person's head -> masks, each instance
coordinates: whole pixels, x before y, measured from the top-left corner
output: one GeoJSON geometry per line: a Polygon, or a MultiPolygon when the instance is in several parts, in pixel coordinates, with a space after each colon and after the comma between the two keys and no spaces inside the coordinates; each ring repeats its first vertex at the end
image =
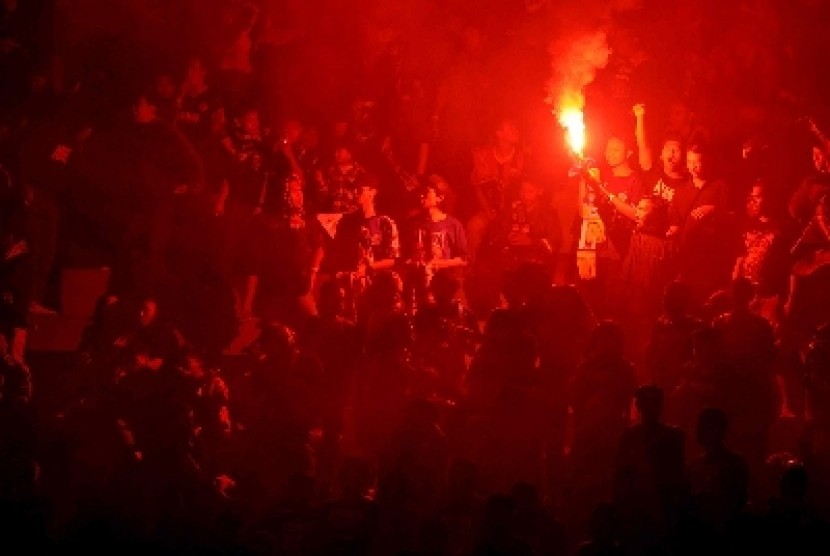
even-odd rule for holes
{"type": "Polygon", "coordinates": [[[696,437],[698,444],[706,450],[710,450],[722,446],[724,441],[728,424],[727,416],[723,410],[716,408],[707,408],[700,411],[697,418],[696,433],[696,437]]]}
{"type": "Polygon", "coordinates": [[[660,157],[665,173],[674,173],[682,171],[683,167],[683,158],[682,141],[677,137],[667,137],[663,142],[660,157]]]}
{"type": "Polygon", "coordinates": [[[731,288],[725,288],[714,291],[705,301],[701,309],[701,314],[706,322],[711,323],[721,316],[730,311],[734,308],[734,303],[731,288]]]}
{"type": "Polygon", "coordinates": [[[150,99],[147,95],[140,95],[137,99],[133,106],[133,115],[135,123],[143,124],[150,123],[157,120],[157,107],[150,99]]]}
{"type": "Polygon", "coordinates": [[[149,297],[143,300],[139,310],[139,321],[142,326],[148,326],[156,320],[158,313],[158,304],[155,298],[149,297]]]}
{"type": "Polygon", "coordinates": [[[666,286],[663,298],[663,306],[667,315],[672,318],[678,318],[687,315],[689,306],[691,301],[691,290],[688,284],[680,281],[672,281],[666,286]]]}
{"type": "Polygon", "coordinates": [[[644,423],[654,424],[658,422],[662,416],[664,397],[663,389],[657,385],[644,385],[637,389],[634,396],[635,402],[635,406],[641,418],[644,423]]]}
{"type": "Polygon", "coordinates": [[[752,186],[746,200],[746,213],[749,218],[757,219],[764,216],[765,184],[761,181],[756,181],[752,186]]]}
{"type": "Polygon", "coordinates": [[[693,144],[687,149],[686,156],[686,161],[687,169],[692,178],[697,179],[704,179],[707,168],[706,167],[705,152],[701,145],[697,144],[693,144]]]}
{"type": "Polygon", "coordinates": [[[434,187],[438,194],[443,200],[440,206],[442,209],[452,214],[455,204],[455,194],[448,181],[443,176],[436,174],[432,174],[426,179],[427,185],[434,187]]]}
{"type": "Polygon", "coordinates": [[[423,208],[427,210],[436,209],[443,209],[444,195],[439,190],[435,184],[430,181],[423,189],[421,195],[421,203],[423,208]]]}
{"type": "Polygon", "coordinates": [[[621,166],[627,163],[633,152],[625,139],[620,135],[615,135],[606,140],[605,159],[609,166],[613,168],[621,166]]]}
{"type": "Polygon", "coordinates": [[[244,109],[238,120],[239,127],[242,133],[248,135],[255,136],[260,135],[261,127],[259,111],[253,107],[249,107],[244,109]]]}
{"type": "Polygon", "coordinates": [[[543,192],[541,187],[538,183],[530,181],[523,181],[520,188],[519,194],[522,202],[529,206],[535,205],[541,197],[543,192]]]}
{"type": "Polygon", "coordinates": [[[348,145],[344,143],[339,143],[335,148],[334,152],[334,156],[335,164],[339,166],[345,166],[350,165],[354,162],[353,158],[353,154],[351,149],[348,145]]]}
{"type": "Polygon", "coordinates": [[[655,206],[655,201],[650,197],[643,197],[637,204],[635,208],[635,220],[637,227],[642,228],[647,222],[650,215],[654,212],[655,206]]]}
{"type": "Polygon", "coordinates": [[[514,146],[518,144],[520,140],[520,136],[518,128],[514,121],[510,119],[503,119],[497,126],[495,132],[497,143],[504,146],[514,146]]]}
{"type": "Polygon", "coordinates": [[[365,210],[375,210],[375,200],[378,192],[377,181],[373,176],[368,175],[359,181],[357,191],[357,198],[359,205],[365,210]]]}

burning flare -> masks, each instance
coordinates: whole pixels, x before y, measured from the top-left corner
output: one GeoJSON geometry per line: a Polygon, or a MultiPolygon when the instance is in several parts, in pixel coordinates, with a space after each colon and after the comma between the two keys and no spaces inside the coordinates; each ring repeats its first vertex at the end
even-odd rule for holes
{"type": "Polygon", "coordinates": [[[585,126],[583,110],[585,105],[584,88],[593,81],[597,71],[607,65],[611,51],[607,45],[605,32],[600,29],[591,32],[570,35],[562,38],[551,45],[553,75],[548,85],[548,95],[547,102],[551,105],[559,123],[566,130],[566,141],[576,158],[583,159],[586,144],[585,126]]]}
{"type": "Polygon", "coordinates": [[[574,155],[581,159],[584,155],[584,150],[586,142],[586,130],[584,120],[584,113],[580,108],[572,107],[561,109],[557,116],[560,124],[565,130],[567,143],[574,155]]]}

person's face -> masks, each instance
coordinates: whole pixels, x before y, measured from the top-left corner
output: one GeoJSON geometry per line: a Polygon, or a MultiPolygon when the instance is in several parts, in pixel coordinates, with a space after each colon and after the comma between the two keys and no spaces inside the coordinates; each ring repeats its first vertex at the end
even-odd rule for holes
{"type": "Polygon", "coordinates": [[[352,154],[350,150],[346,148],[340,147],[335,152],[335,161],[337,165],[347,165],[352,163],[352,154]]]}
{"type": "Polygon", "coordinates": [[[156,318],[158,309],[157,304],[154,300],[146,300],[143,304],[139,313],[139,318],[141,326],[147,326],[151,324],[156,318]]]}
{"type": "Polygon", "coordinates": [[[440,201],[440,198],[437,192],[432,186],[426,189],[421,198],[422,206],[427,209],[437,207],[440,201]]]}
{"type": "Polygon", "coordinates": [[[746,209],[747,215],[752,218],[756,218],[762,216],[763,190],[761,186],[753,186],[747,198],[746,209]]]}
{"type": "Polygon", "coordinates": [[[616,167],[622,165],[627,159],[627,153],[625,144],[620,138],[612,138],[607,141],[605,154],[606,162],[612,167],[616,167]]]}
{"type": "Polygon", "coordinates": [[[540,189],[534,184],[524,183],[520,190],[520,198],[522,202],[528,205],[532,205],[536,203],[541,193],[540,189]]]}
{"type": "Polygon", "coordinates": [[[135,121],[139,123],[148,123],[154,121],[157,115],[156,110],[156,106],[149,102],[147,98],[141,97],[138,101],[134,109],[135,121]]]}
{"type": "Polygon", "coordinates": [[[653,210],[653,202],[649,199],[641,199],[637,205],[635,209],[635,221],[638,226],[643,226],[644,223],[653,210]]]}
{"type": "Polygon", "coordinates": [[[666,170],[675,171],[680,170],[682,159],[682,152],[680,144],[678,141],[671,140],[664,143],[661,153],[661,159],[666,170]]]}
{"type": "Polygon", "coordinates": [[[252,110],[248,112],[244,115],[242,120],[241,125],[243,132],[250,135],[254,135],[259,134],[260,128],[260,124],[258,112],[252,110]]]}
{"type": "Polygon", "coordinates": [[[692,177],[698,179],[703,176],[704,167],[702,154],[691,151],[687,153],[686,161],[687,159],[687,170],[692,177]]]}
{"type": "Polygon", "coordinates": [[[519,141],[519,131],[514,123],[507,121],[501,124],[496,133],[497,138],[500,143],[511,145],[516,145],[519,141]]]}

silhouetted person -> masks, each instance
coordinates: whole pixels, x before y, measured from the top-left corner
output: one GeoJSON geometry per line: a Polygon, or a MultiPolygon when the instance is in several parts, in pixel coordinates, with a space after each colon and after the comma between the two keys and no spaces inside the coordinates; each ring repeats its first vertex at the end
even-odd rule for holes
{"type": "Polygon", "coordinates": [[[671,518],[682,492],[684,468],[684,432],[662,422],[664,395],[660,387],[652,385],[639,387],[635,394],[635,406],[639,415],[639,422],[629,427],[623,434],[618,447],[616,462],[615,495],[624,512],[645,512],[655,524],[666,525],[671,518]]]}
{"type": "Polygon", "coordinates": [[[729,417],[735,434],[736,448],[746,457],[751,469],[760,469],[766,455],[769,430],[776,416],[777,405],[774,393],[773,365],[776,355],[775,335],[769,321],[751,312],[750,304],[754,296],[754,287],[747,278],[737,278],[732,286],[733,310],[716,319],[713,327],[721,334],[724,361],[729,371],[719,378],[721,405],[729,417]]]}
{"type": "Polygon", "coordinates": [[[801,463],[796,462],[787,465],[780,478],[778,497],[772,500],[770,507],[757,531],[765,543],[764,549],[773,552],[796,554],[826,554],[830,548],[830,528],[825,520],[815,512],[815,509],[809,499],[810,489],[809,490],[810,478],[806,469],[801,463]]]}
{"type": "Polygon", "coordinates": [[[718,529],[736,518],[743,509],[747,501],[749,473],[746,461],[741,455],[734,452],[725,445],[725,439],[728,423],[726,414],[720,409],[708,408],[700,412],[698,418],[696,436],[703,453],[690,461],[687,471],[693,514],[696,518],[714,529],[718,529]]]}
{"type": "Polygon", "coordinates": [[[692,355],[692,336],[694,331],[701,326],[701,322],[690,314],[689,309],[691,298],[690,288],[684,283],[676,281],[667,285],[663,297],[663,313],[654,324],[646,351],[646,370],[649,379],[663,388],[665,392],[670,394],[679,384],[683,367],[692,355]]]}
{"type": "MultiPolygon", "coordinates": [[[[615,455],[616,443],[629,424],[632,395],[636,388],[635,367],[625,358],[622,326],[614,321],[602,321],[593,331],[584,361],[577,369],[570,385],[569,395],[573,422],[573,438],[571,452],[573,479],[592,505],[594,501],[606,497],[611,492],[613,471],[612,461],[615,455]]],[[[588,511],[590,507],[581,508],[588,511]]]]}

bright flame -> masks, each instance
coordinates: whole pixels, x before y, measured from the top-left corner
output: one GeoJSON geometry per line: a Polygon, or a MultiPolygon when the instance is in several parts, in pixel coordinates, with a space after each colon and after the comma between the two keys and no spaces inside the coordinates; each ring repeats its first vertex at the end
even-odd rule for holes
{"type": "Polygon", "coordinates": [[[561,126],[565,129],[567,142],[572,151],[577,157],[582,158],[586,142],[586,130],[583,111],[578,108],[564,108],[558,115],[558,120],[561,126]]]}

